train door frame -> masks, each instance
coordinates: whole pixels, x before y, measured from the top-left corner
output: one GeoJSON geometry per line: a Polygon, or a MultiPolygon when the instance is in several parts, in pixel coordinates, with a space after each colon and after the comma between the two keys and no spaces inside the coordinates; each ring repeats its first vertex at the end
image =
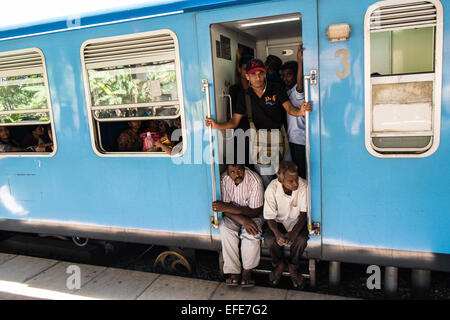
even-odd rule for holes
{"type": "MultiPolygon", "coordinates": [[[[286,1],[280,3],[274,8],[273,4],[266,2],[255,4],[246,4],[220,9],[220,13],[214,9],[198,13],[196,17],[197,25],[197,35],[200,69],[203,73],[201,76],[209,86],[214,87],[214,69],[213,58],[214,52],[210,30],[211,25],[234,21],[267,17],[297,13],[301,14],[302,32],[303,36],[302,41],[305,48],[303,65],[305,74],[309,74],[311,70],[318,70],[319,53],[318,42],[318,25],[317,14],[318,10],[316,1],[310,2],[286,1]]],[[[310,86],[310,100],[313,104],[313,111],[310,124],[311,136],[312,153],[311,157],[312,161],[311,170],[312,217],[314,221],[322,222],[320,155],[319,84],[310,86]]],[[[308,258],[321,258],[322,239],[320,235],[311,235],[308,244],[308,258]]],[[[213,144],[214,152],[218,152],[219,148],[217,132],[213,132],[214,139],[213,144]]],[[[216,183],[216,193],[221,188],[218,174],[214,178],[211,174],[210,180],[216,183]]],[[[215,97],[214,92],[208,97],[211,106],[216,106],[215,100],[221,97],[215,97]]],[[[214,166],[215,172],[219,172],[219,166],[216,162],[214,166]]],[[[211,113],[212,117],[216,117],[216,110],[212,108],[211,113]]],[[[218,232],[212,230],[212,236],[218,236],[218,232]]]]}

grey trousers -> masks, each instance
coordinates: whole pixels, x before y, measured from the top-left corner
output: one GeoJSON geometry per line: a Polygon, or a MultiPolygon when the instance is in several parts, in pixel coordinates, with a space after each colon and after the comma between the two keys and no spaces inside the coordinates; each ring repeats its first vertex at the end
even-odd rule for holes
{"type": "Polygon", "coordinates": [[[241,274],[241,261],[239,253],[239,242],[241,242],[242,267],[245,269],[252,269],[258,266],[260,261],[260,240],[263,221],[262,217],[253,218],[253,220],[258,226],[260,233],[254,236],[247,233],[245,229],[239,224],[224,215],[220,226],[220,230],[222,242],[222,251],[224,263],[223,270],[225,274],[241,274]]]}

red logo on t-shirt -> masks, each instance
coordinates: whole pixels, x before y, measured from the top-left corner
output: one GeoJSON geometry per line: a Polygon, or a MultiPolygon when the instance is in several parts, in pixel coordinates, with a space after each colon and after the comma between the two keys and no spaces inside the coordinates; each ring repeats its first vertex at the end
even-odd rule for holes
{"type": "Polygon", "coordinates": [[[267,96],[265,97],[265,101],[266,105],[274,105],[276,102],[276,95],[271,95],[273,96],[267,96]]]}

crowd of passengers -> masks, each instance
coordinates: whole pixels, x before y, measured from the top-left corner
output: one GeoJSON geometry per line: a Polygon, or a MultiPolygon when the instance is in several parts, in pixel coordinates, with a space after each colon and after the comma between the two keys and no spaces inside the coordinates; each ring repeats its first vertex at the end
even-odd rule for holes
{"type": "Polygon", "coordinates": [[[304,101],[303,82],[303,46],[298,46],[297,61],[290,61],[283,64],[280,58],[272,55],[268,56],[265,62],[250,56],[238,57],[239,82],[229,88],[232,99],[233,113],[229,121],[219,123],[209,116],[205,120],[205,124],[217,130],[236,129],[272,130],[277,132],[279,138],[271,140],[262,147],[256,139],[251,139],[245,146],[245,157],[240,156],[241,162],[237,162],[236,151],[233,163],[227,163],[226,170],[221,177],[221,200],[212,203],[212,211],[222,212],[222,221],[220,227],[224,265],[222,270],[229,276],[224,283],[230,286],[253,286],[252,271],[260,263],[260,239],[264,233],[264,242],[271,255],[273,268],[269,278],[271,285],[277,285],[284,271],[288,271],[294,288],[303,288],[304,280],[299,270],[299,262],[308,240],[307,217],[305,141],[305,114],[312,111],[311,104],[304,101]],[[255,157],[262,150],[279,150],[279,156],[269,160],[255,157]],[[288,150],[281,148],[286,138],[289,146],[288,150]],[[289,255],[284,257],[284,247],[289,248],[289,255]]]}
{"type": "Polygon", "coordinates": [[[30,126],[27,134],[18,142],[14,136],[12,136],[10,128],[6,126],[0,126],[0,152],[51,152],[53,149],[53,143],[51,127],[48,125],[36,125],[34,126],[30,126]]]}
{"type": "Polygon", "coordinates": [[[129,128],[122,132],[117,139],[118,151],[125,152],[123,151],[134,152],[142,151],[149,152],[165,152],[170,155],[181,151],[181,129],[181,124],[180,117],[172,120],[149,120],[146,128],[142,129],[142,121],[138,120],[128,122],[129,128]]]}

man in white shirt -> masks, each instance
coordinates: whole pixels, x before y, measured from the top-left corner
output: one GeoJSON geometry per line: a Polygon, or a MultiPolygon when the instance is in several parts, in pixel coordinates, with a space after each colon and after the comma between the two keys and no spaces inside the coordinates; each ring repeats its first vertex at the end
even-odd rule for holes
{"type": "Polygon", "coordinates": [[[215,201],[211,204],[214,212],[222,212],[222,222],[220,226],[220,230],[222,241],[222,251],[224,263],[223,270],[225,274],[230,274],[230,277],[226,280],[226,284],[230,286],[237,286],[241,277],[241,263],[239,253],[239,243],[241,239],[242,273],[242,278],[240,284],[244,287],[253,286],[254,282],[251,278],[252,269],[259,265],[260,259],[260,239],[262,231],[263,218],[262,217],[262,209],[264,202],[264,187],[260,176],[241,164],[227,164],[227,170],[221,175],[221,189],[222,201],[215,201]]]}
{"type": "Polygon", "coordinates": [[[277,285],[287,265],[293,285],[297,288],[303,287],[304,279],[298,272],[298,268],[302,254],[307,245],[308,235],[306,224],[306,213],[307,209],[306,192],[306,182],[298,176],[298,168],[293,162],[287,161],[283,161],[280,166],[277,176],[269,185],[265,191],[264,214],[268,227],[265,231],[264,241],[270,252],[272,257],[272,262],[274,269],[270,276],[271,285],[277,285]],[[287,264],[283,252],[284,246],[291,248],[287,264]]]}

